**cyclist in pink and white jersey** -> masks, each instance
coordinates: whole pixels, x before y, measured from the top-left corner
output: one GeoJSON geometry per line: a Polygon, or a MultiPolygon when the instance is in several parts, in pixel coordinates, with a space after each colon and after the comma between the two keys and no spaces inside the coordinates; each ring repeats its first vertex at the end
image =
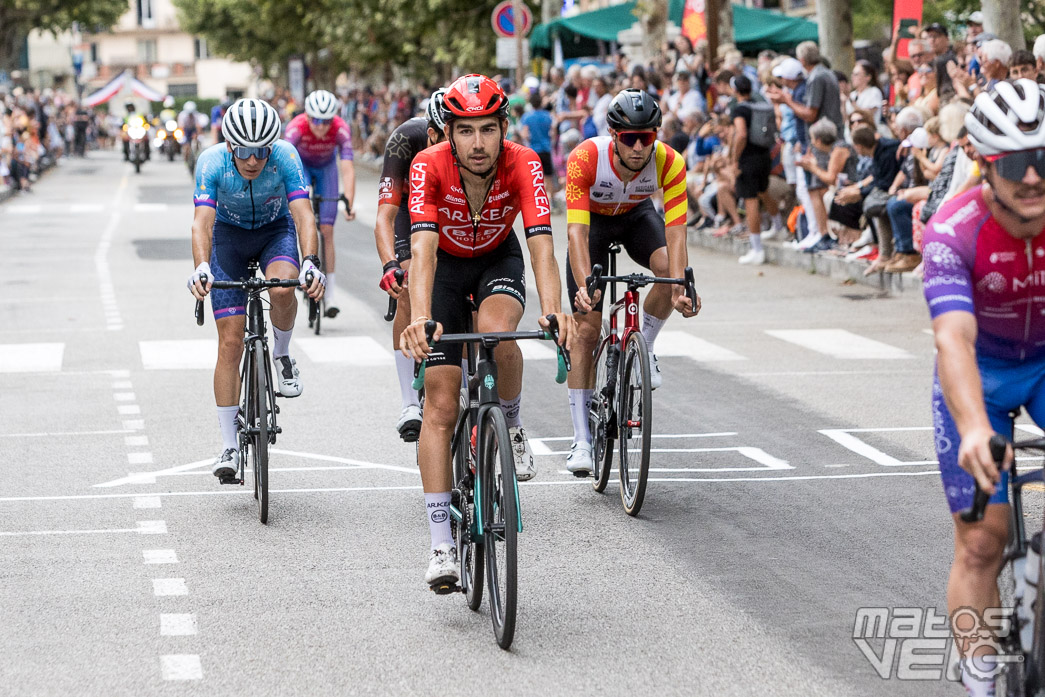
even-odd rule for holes
{"type": "Polygon", "coordinates": [[[285,128],[284,138],[295,146],[303,163],[307,182],[312,184],[313,194],[322,198],[319,210],[319,229],[322,237],[324,269],[327,278],[326,317],[335,317],[339,311],[334,298],[336,261],[333,229],[337,211],[338,185],[338,169],[340,168],[343,191],[348,203],[345,212],[345,219],[351,221],[356,216],[351,207],[355,191],[355,177],[351,131],[349,126],[337,114],[339,107],[336,97],[328,91],[318,90],[308,95],[304,104],[305,112],[292,119],[285,128]]]}

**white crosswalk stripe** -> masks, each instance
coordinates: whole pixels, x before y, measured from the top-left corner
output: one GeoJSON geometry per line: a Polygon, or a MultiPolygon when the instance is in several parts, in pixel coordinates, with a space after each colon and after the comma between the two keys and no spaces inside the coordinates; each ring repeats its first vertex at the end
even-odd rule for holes
{"type": "Polygon", "coordinates": [[[386,348],[369,336],[351,336],[347,337],[328,337],[296,338],[293,343],[302,350],[309,359],[317,363],[328,363],[347,364],[359,366],[373,366],[394,365],[394,359],[390,348],[386,348]]]}
{"type": "Polygon", "coordinates": [[[686,357],[698,362],[714,362],[747,360],[744,356],[683,331],[661,331],[655,341],[654,352],[658,357],[686,357]]]}
{"type": "Polygon", "coordinates": [[[852,359],[913,359],[913,355],[902,349],[841,329],[808,329],[804,330],[766,330],[765,334],[832,357],[852,359]]]}
{"type": "Polygon", "coordinates": [[[64,356],[65,343],[26,343],[24,344],[0,344],[0,373],[61,372],[64,356]]]}
{"type": "Polygon", "coordinates": [[[217,340],[177,340],[175,341],[139,341],[139,348],[142,362],[144,369],[149,370],[213,369],[216,363],[217,355],[217,340]]]}

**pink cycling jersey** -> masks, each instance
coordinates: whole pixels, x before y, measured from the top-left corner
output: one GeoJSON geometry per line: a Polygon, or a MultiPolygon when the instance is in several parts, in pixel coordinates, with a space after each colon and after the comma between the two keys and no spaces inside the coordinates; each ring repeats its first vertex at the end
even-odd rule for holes
{"type": "Polygon", "coordinates": [[[1007,233],[991,214],[982,194],[982,187],[976,187],[942,206],[928,223],[923,241],[924,291],[933,319],[949,311],[964,311],[974,314],[978,327],[976,350],[978,355],[1010,360],[1035,360],[1045,358],[1045,231],[1030,239],[1017,239],[1007,233]]]}
{"type": "Polygon", "coordinates": [[[292,119],[287,125],[284,132],[284,138],[296,147],[304,165],[308,167],[318,168],[330,164],[335,158],[337,152],[340,160],[353,160],[352,140],[350,126],[339,117],[334,117],[331,125],[323,138],[317,138],[312,132],[307,114],[302,113],[292,119]]]}

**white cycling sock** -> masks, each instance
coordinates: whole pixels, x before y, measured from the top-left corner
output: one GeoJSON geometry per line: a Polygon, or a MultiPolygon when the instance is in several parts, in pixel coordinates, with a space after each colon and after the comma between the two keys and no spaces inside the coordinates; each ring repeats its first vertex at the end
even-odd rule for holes
{"type": "Polygon", "coordinates": [[[969,697],[995,697],[995,682],[993,678],[989,679],[981,679],[971,675],[967,671],[963,671],[962,676],[962,683],[969,697]]]}
{"type": "Polygon", "coordinates": [[[756,252],[762,251],[763,247],[760,233],[756,234],[749,234],[749,241],[751,245],[752,250],[756,252]]]}
{"type": "Polygon", "coordinates": [[[431,536],[431,550],[442,544],[454,544],[452,534],[450,508],[451,492],[440,492],[438,493],[425,493],[426,512],[431,536]]]}
{"type": "Polygon", "coordinates": [[[224,449],[232,448],[238,450],[238,442],[236,418],[239,406],[216,406],[220,430],[224,449]]]}
{"type": "Polygon", "coordinates": [[[280,329],[273,324],[272,327],[274,340],[273,345],[273,351],[272,355],[274,359],[289,355],[289,345],[292,335],[293,329],[284,331],[280,329]]]}
{"type": "Polygon", "coordinates": [[[574,431],[574,443],[591,443],[590,427],[588,419],[591,400],[594,390],[590,389],[576,389],[572,388],[568,390],[570,409],[574,431]]]}
{"type": "Polygon", "coordinates": [[[507,400],[499,399],[501,407],[506,419],[508,428],[522,426],[521,415],[521,390],[520,394],[515,398],[511,400],[507,400]]]}
{"type": "Polygon", "coordinates": [[[658,318],[647,312],[643,316],[643,320],[641,332],[646,341],[649,352],[653,352],[655,341],[660,331],[668,319],[658,318]]]}
{"type": "Polygon", "coordinates": [[[404,409],[410,405],[419,406],[417,392],[412,386],[415,361],[411,358],[404,355],[398,351],[395,354],[395,363],[401,392],[402,408],[404,409]]]}
{"type": "Polygon", "coordinates": [[[772,223],[773,229],[780,230],[784,230],[784,224],[782,216],[780,213],[778,213],[772,216],[772,223]]]}
{"type": "Polygon", "coordinates": [[[330,272],[325,275],[325,286],[324,299],[328,305],[333,305],[333,300],[336,288],[335,272],[330,272]]]}

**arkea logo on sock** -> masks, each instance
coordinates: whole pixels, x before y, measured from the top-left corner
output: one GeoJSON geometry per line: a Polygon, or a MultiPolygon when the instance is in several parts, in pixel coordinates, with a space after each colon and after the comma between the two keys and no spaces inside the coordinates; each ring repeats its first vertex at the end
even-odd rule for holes
{"type": "Polygon", "coordinates": [[[427,504],[430,519],[433,523],[440,524],[445,522],[449,517],[449,502],[433,502],[427,504]]]}

